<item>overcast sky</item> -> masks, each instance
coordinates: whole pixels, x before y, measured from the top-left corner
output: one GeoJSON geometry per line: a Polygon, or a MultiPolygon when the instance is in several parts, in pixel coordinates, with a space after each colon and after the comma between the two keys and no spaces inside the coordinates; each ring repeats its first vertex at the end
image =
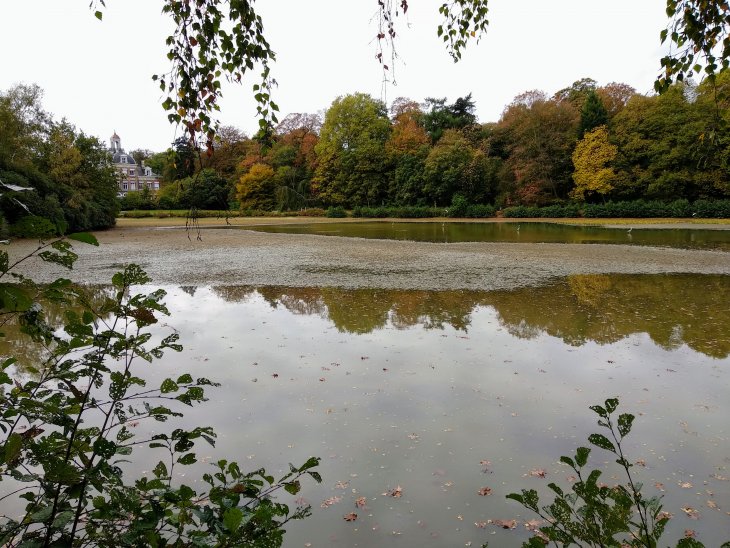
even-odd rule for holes
{"type": "MultiPolygon", "coordinates": [[[[411,0],[407,19],[400,17],[397,47],[400,58],[395,67],[396,83],[388,85],[383,98],[382,71],[374,58],[377,0],[260,0],[255,4],[264,21],[265,35],[278,55],[272,71],[279,85],[274,94],[283,116],[290,112],[314,112],[325,109],[337,96],[361,91],[389,101],[402,95],[420,101],[427,97],[447,97],[450,103],[471,91],[476,102],[479,122],[497,121],[504,107],[518,94],[534,88],[552,93],[583,77],[591,77],[601,84],[624,81],[643,93],[651,92],[662,52],[658,36],[666,25],[665,0],[490,0],[490,29],[482,42],[469,44],[461,62],[454,65],[436,34],[439,0],[411,0]]],[[[37,83],[45,90],[44,107],[58,119],[65,117],[80,129],[105,141],[116,130],[125,149],[146,148],[156,151],[165,150],[180,131],[169,125],[161,105],[161,94],[150,75],[167,71],[164,41],[171,27],[161,13],[162,0],[108,0],[102,23],[88,10],[89,0],[4,0],[0,8],[0,91],[19,83],[37,83]]],[[[257,126],[251,90],[254,76],[242,86],[226,87],[220,120],[252,134],[257,126]]]]}

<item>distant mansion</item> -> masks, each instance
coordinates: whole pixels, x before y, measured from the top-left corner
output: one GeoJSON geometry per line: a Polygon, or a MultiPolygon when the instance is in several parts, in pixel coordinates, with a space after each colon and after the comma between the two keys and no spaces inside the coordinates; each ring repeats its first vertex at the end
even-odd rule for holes
{"type": "Polygon", "coordinates": [[[121,145],[121,140],[115,131],[110,140],[111,146],[110,152],[112,155],[113,164],[119,175],[118,183],[119,187],[119,193],[123,195],[130,191],[138,191],[146,188],[153,192],[157,192],[160,187],[160,176],[154,173],[149,166],[141,165],[137,165],[133,157],[125,152],[121,145]]]}

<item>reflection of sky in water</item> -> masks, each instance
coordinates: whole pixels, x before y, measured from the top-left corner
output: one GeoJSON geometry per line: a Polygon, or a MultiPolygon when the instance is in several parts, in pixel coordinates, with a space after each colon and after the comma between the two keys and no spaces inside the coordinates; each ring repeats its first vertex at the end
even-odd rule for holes
{"type": "MultiPolygon", "coordinates": [[[[441,329],[424,329],[420,324],[396,329],[391,322],[371,332],[356,334],[339,331],[325,315],[294,314],[281,305],[274,309],[255,291],[236,302],[226,302],[209,289],[198,289],[194,296],[172,287],[167,302],[173,315],[167,323],[179,331],[185,352],[165,356],[160,376],[188,371],[223,383],[210,393],[211,401],[186,415],[186,424],[215,424],[220,436],[215,455],[236,459],[249,469],[265,465],[271,473],[315,455],[322,457],[323,485],[306,482],[302,493],[312,504],[314,516],[289,527],[285,546],[443,546],[474,545],[519,546],[526,537],[526,530],[503,531],[490,524],[480,530],[474,523],[494,519],[533,519],[503,495],[524,487],[544,488],[549,480],[565,486],[568,471],[557,463],[560,455],[571,453],[597,428],[588,406],[620,394],[622,410],[638,415],[626,448],[633,460],[644,459],[647,466],[634,468],[652,495],[657,481],[666,488],[665,508],[676,516],[665,539],[672,545],[688,527],[699,530],[706,545],[718,545],[730,521],[730,484],[711,475],[730,476],[727,418],[730,414],[728,358],[713,359],[682,345],[671,351],[658,347],[646,334],[635,334],[612,343],[571,346],[537,328],[533,338],[514,338],[492,306],[478,305],[472,310],[466,332],[446,325],[441,329]],[[703,514],[700,522],[687,519],[680,506],[696,507],[703,514]],[[401,499],[382,495],[397,486],[404,488],[401,499]],[[334,495],[342,501],[322,510],[321,502],[334,495]],[[481,498],[476,491],[484,485],[493,488],[493,495],[481,498]],[[531,478],[529,471],[544,468],[548,479],[531,478]],[[342,517],[353,510],[359,514],[357,522],[347,523],[342,517]],[[355,509],[354,500],[364,495],[368,509],[355,509]],[[490,460],[489,472],[482,472],[481,460],[490,460]],[[706,500],[714,500],[721,510],[707,508],[706,500]],[[692,482],[692,489],[680,488],[679,482],[692,482]]],[[[595,448],[592,462],[608,461],[607,454],[595,448]]],[[[604,479],[609,484],[619,480],[609,473],[604,479]]],[[[214,455],[201,445],[199,456],[214,455]]]]}

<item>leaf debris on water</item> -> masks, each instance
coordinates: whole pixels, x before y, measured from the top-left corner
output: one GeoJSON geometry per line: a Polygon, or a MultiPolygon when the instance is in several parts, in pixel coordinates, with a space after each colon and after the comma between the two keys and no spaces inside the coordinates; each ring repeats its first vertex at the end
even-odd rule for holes
{"type": "Polygon", "coordinates": [[[492,494],[492,489],[488,487],[483,487],[478,490],[478,494],[481,496],[487,496],[492,494]]]}
{"type": "Polygon", "coordinates": [[[344,516],[343,517],[344,520],[349,522],[354,521],[357,519],[357,514],[353,512],[349,513],[344,516]]]}
{"type": "Polygon", "coordinates": [[[326,499],[320,504],[321,508],[327,508],[333,505],[334,504],[341,502],[342,498],[342,497],[338,496],[334,496],[326,499]]]}
{"type": "Polygon", "coordinates": [[[681,507],[682,511],[691,519],[697,520],[701,517],[699,511],[691,507],[681,507]]]}

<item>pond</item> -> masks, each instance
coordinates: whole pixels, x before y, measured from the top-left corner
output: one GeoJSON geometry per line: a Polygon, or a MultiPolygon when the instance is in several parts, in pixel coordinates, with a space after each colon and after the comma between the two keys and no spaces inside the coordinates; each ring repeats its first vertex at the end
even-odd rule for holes
{"type": "MultiPolygon", "coordinates": [[[[220,435],[217,449],[199,448],[201,458],[233,457],[251,470],[264,465],[271,473],[320,455],[323,485],[306,482],[302,492],[314,515],[287,528],[286,547],[479,546],[517,547],[530,535],[524,524],[535,517],[504,496],[524,488],[537,488],[546,498],[548,481],[567,487],[572,479],[558,457],[572,453],[598,428],[589,406],[620,395],[622,410],[638,416],[625,446],[648,495],[663,494],[665,509],[674,515],[664,539],[672,544],[692,528],[709,547],[728,539],[730,500],[730,329],[730,277],[722,275],[666,275],[579,275],[556,279],[544,286],[497,291],[421,291],[311,287],[167,287],[171,317],[164,329],[177,329],[186,352],[165,357],[157,376],[186,371],[222,382],[205,405],[186,414],[186,424],[214,424],[220,435]],[[494,520],[517,520],[515,530],[501,529],[494,520]],[[352,511],[359,515],[352,523],[342,518],[352,511]]],[[[604,452],[594,448],[590,463],[606,466],[603,480],[609,484],[623,480],[604,452]]]]}
{"type": "MultiPolygon", "coordinates": [[[[219,434],[217,448],[198,447],[201,461],[227,457],[251,471],[264,465],[274,476],[314,455],[321,457],[322,485],[304,482],[302,496],[312,506],[313,516],[287,526],[284,547],[369,547],[518,546],[531,535],[524,525],[536,517],[504,497],[523,488],[538,488],[546,503],[550,481],[567,488],[572,478],[559,456],[573,454],[598,427],[589,406],[618,395],[621,410],[637,417],[625,447],[647,495],[663,495],[665,509],[674,515],[664,538],[668,546],[692,529],[708,547],[730,539],[730,327],[730,254],[720,251],[593,245],[433,244],[205,229],[202,242],[176,231],[131,229],[100,233],[100,248],[78,247],[79,264],[67,275],[76,281],[99,284],[123,263],[140,262],[167,292],[171,316],[154,329],[160,334],[178,330],[184,353],[167,355],[144,373],[150,382],[185,372],[222,382],[202,407],[186,410],[185,425],[214,425],[219,434]],[[500,528],[496,520],[516,520],[514,531],[500,528]],[[353,511],[359,517],[350,523],[342,518],[353,511]]],[[[594,448],[590,462],[603,468],[607,485],[624,480],[605,452],[594,448]]],[[[0,347],[0,355],[22,353],[21,341],[7,329],[10,347],[0,347]]],[[[48,281],[58,275],[32,264],[30,274],[48,281]]],[[[185,483],[210,468],[201,462],[198,470],[182,470],[185,483]]],[[[427,232],[441,230],[441,224],[405,223],[427,232]]],[[[148,462],[140,452],[134,462],[148,462]]]]}
{"type": "Polygon", "coordinates": [[[315,234],[319,235],[448,243],[461,242],[557,243],[650,245],[685,248],[730,250],[730,230],[714,229],[615,227],[576,225],[530,221],[501,223],[497,222],[411,222],[366,221],[353,222],[247,226],[246,229],[272,233],[315,234]]]}

